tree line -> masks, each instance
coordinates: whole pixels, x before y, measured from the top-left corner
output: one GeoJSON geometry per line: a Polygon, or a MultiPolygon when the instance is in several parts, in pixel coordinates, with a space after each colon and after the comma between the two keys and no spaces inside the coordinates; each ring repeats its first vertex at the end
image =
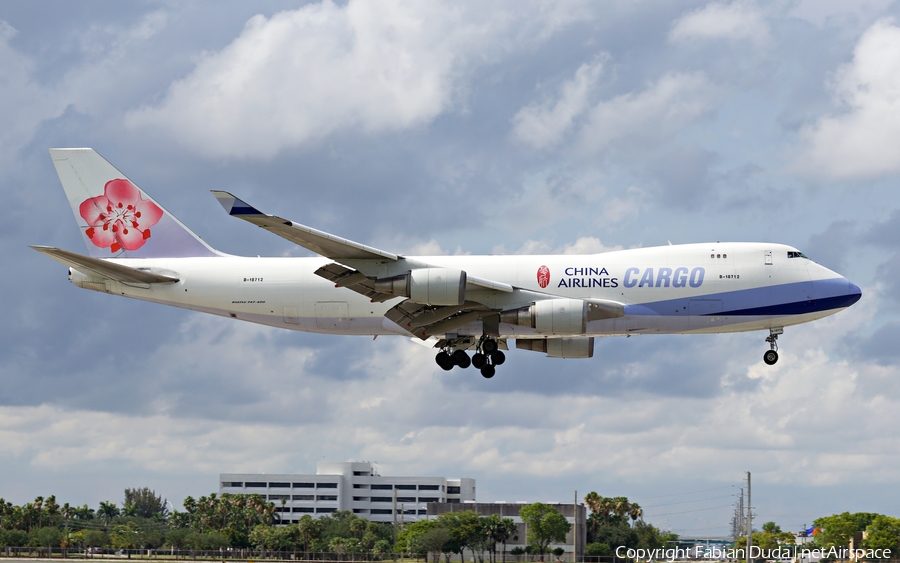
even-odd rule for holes
{"type": "MultiPolygon", "coordinates": [[[[883,554],[888,549],[894,558],[900,553],[900,518],[875,513],[861,512],[853,513],[846,512],[815,519],[811,531],[811,539],[802,546],[808,549],[821,549],[827,551],[832,547],[847,548],[853,539],[855,549],[876,550],[883,554]]],[[[751,534],[752,544],[764,550],[771,550],[783,546],[792,546],[797,543],[794,533],[783,531],[774,521],[764,523],[761,531],[755,531],[751,534]]],[[[746,548],[746,537],[736,538],[735,548],[746,548]]]]}

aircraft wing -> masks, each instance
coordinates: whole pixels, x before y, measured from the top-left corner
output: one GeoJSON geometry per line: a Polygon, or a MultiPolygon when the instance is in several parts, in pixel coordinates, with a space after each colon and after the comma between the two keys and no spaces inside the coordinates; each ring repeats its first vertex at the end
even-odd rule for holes
{"type": "Polygon", "coordinates": [[[347,259],[378,259],[396,261],[400,256],[321,231],[277,216],[265,214],[226,191],[211,190],[213,194],[229,215],[242,219],[323,256],[336,260],[347,259]]]}
{"type": "MultiPolygon", "coordinates": [[[[273,215],[265,214],[228,192],[213,190],[213,194],[229,215],[245,220],[312,251],[336,261],[318,268],[314,273],[334,283],[336,287],[344,287],[367,297],[374,302],[383,302],[400,298],[395,294],[379,290],[373,271],[365,262],[402,262],[411,269],[434,267],[434,266],[346,239],[273,215]]],[[[386,317],[421,340],[426,340],[434,335],[450,332],[471,322],[482,320],[487,334],[499,334],[499,312],[477,301],[467,300],[459,306],[431,306],[404,299],[385,313],[386,317]]],[[[513,294],[519,291],[524,302],[547,297],[502,282],[466,275],[467,289],[490,293],[513,294]]]]}
{"type": "Polygon", "coordinates": [[[126,283],[150,284],[155,283],[173,283],[178,282],[179,278],[122,265],[105,260],[82,255],[72,252],[52,247],[34,245],[30,247],[69,267],[104,278],[126,283]]]}

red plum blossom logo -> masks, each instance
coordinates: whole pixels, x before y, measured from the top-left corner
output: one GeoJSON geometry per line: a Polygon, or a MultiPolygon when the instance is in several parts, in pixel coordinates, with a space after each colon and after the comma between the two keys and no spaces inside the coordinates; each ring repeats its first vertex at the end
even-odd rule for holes
{"type": "Polygon", "coordinates": [[[542,265],[537,272],[537,277],[538,285],[542,288],[546,288],[550,281],[550,270],[546,265],[542,265]]]}
{"type": "Polygon", "coordinates": [[[85,233],[95,246],[102,248],[110,248],[111,253],[115,253],[122,249],[133,251],[144,245],[151,235],[150,228],[158,222],[163,214],[163,210],[150,200],[142,199],[140,191],[128,179],[114,179],[105,184],[103,195],[87,199],[79,205],[79,213],[89,226],[85,233]]]}

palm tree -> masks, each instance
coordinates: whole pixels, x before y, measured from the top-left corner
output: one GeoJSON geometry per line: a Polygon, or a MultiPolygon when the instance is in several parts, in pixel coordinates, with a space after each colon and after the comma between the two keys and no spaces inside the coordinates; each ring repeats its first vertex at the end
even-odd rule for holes
{"type": "Polygon", "coordinates": [[[630,508],[630,517],[632,521],[632,527],[634,527],[635,522],[638,518],[642,518],[643,511],[641,507],[640,507],[638,503],[631,503],[630,508]]]}
{"type": "Polygon", "coordinates": [[[107,501],[101,501],[98,508],[97,513],[104,521],[104,529],[107,529],[111,519],[119,516],[120,512],[115,503],[107,501]]]}

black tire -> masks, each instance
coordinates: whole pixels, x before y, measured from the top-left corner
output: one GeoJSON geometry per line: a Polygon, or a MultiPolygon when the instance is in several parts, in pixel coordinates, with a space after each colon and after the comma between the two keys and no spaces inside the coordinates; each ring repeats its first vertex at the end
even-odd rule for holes
{"type": "Polygon", "coordinates": [[[482,344],[482,349],[485,354],[489,355],[498,349],[498,345],[496,340],[490,339],[486,339],[482,344]]]}
{"type": "Polygon", "coordinates": [[[454,364],[462,368],[466,368],[472,363],[467,353],[463,350],[455,350],[451,356],[453,364],[454,364]]]}
{"type": "Polygon", "coordinates": [[[448,371],[452,369],[454,365],[454,363],[449,354],[441,350],[435,357],[436,362],[443,370],[448,371]]]}
{"type": "Polygon", "coordinates": [[[471,359],[472,366],[479,370],[487,364],[487,358],[484,354],[480,353],[474,353],[471,359]]]}
{"type": "Polygon", "coordinates": [[[480,371],[483,377],[487,379],[492,378],[495,374],[495,369],[493,365],[487,364],[482,367],[480,371]]]}
{"type": "Polygon", "coordinates": [[[502,365],[505,361],[505,355],[501,350],[497,350],[490,354],[492,365],[497,366],[502,365]]]}
{"type": "Polygon", "coordinates": [[[775,350],[770,350],[765,352],[763,357],[764,361],[767,365],[774,365],[778,360],[778,354],[775,350]]]}

